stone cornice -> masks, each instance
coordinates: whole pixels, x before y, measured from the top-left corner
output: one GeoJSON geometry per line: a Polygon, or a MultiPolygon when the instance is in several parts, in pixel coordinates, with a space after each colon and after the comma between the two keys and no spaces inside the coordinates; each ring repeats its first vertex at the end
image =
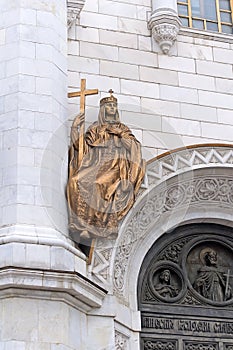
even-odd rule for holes
{"type": "Polygon", "coordinates": [[[8,295],[47,298],[65,302],[70,305],[71,305],[84,312],[88,312],[94,308],[100,308],[107,292],[105,290],[81,275],[77,273],[73,272],[52,271],[46,270],[8,267],[0,269],[0,298],[5,297],[8,295]]]}
{"type": "Polygon", "coordinates": [[[67,24],[69,29],[79,16],[82,9],[85,3],[85,0],[67,0],[67,24]]]}

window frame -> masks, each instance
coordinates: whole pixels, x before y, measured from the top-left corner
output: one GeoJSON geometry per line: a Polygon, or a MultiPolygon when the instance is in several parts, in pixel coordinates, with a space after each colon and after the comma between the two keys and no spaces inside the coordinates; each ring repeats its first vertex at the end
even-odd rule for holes
{"type": "Polygon", "coordinates": [[[231,16],[231,25],[233,25],[233,0],[229,0],[230,4],[230,10],[222,9],[220,7],[220,0],[215,0],[216,6],[216,20],[212,20],[207,18],[193,16],[192,11],[192,0],[177,0],[177,6],[179,5],[183,5],[187,7],[187,11],[188,15],[185,15],[178,13],[179,18],[182,20],[182,18],[186,19],[188,22],[188,26],[184,24],[184,27],[189,28],[200,30],[208,31],[230,35],[232,35],[233,33],[229,33],[225,32],[222,31],[222,25],[226,25],[230,27],[230,22],[225,22],[221,20],[221,13],[229,13],[231,16]],[[213,23],[217,24],[218,28],[218,31],[214,31],[207,28],[207,23],[213,23]],[[193,21],[196,21],[194,20],[199,20],[203,22],[203,27],[202,29],[195,27],[193,27],[193,21]]]}

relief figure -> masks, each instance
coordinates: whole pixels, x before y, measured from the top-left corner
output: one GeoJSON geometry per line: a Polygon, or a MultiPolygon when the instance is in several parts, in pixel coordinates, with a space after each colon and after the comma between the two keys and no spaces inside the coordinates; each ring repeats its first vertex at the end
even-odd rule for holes
{"type": "Polygon", "coordinates": [[[200,260],[203,262],[204,266],[199,269],[198,274],[193,285],[194,289],[201,295],[206,298],[216,302],[222,302],[228,300],[232,297],[232,290],[229,284],[229,277],[222,269],[218,267],[217,262],[218,264],[218,258],[217,253],[214,249],[210,248],[204,248],[200,254],[200,260]]]}
{"type": "Polygon", "coordinates": [[[162,297],[167,299],[176,297],[178,295],[179,291],[175,286],[171,284],[171,273],[169,269],[165,269],[160,273],[159,278],[159,282],[156,286],[155,284],[155,291],[162,297]]]}
{"type": "Polygon", "coordinates": [[[69,161],[69,177],[67,189],[67,194],[69,210],[69,229],[74,240],[78,242],[78,237],[85,239],[101,237],[105,237],[111,239],[116,238],[118,231],[118,223],[127,213],[134,203],[135,197],[138,192],[145,173],[145,163],[141,155],[141,146],[128,127],[120,122],[117,104],[117,99],[113,96],[111,90],[111,96],[101,99],[98,120],[89,127],[84,135],[83,146],[81,161],[79,155],[80,151],[78,143],[80,126],[84,121],[84,114],[78,115],[74,121],[71,130],[71,143],[69,161]]]}

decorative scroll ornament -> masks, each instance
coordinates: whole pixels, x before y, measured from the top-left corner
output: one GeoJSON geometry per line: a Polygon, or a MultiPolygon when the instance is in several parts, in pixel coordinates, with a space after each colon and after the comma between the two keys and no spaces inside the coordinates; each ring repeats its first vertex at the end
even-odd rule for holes
{"type": "Polygon", "coordinates": [[[177,343],[175,341],[163,340],[155,340],[151,341],[146,341],[144,345],[144,350],[158,350],[156,349],[163,350],[176,350],[177,348],[177,343]]]}
{"type": "Polygon", "coordinates": [[[76,21],[79,16],[82,9],[85,3],[85,0],[71,0],[73,1],[67,0],[67,23],[68,29],[71,28],[71,27],[75,21],[76,21]]]}
{"type": "Polygon", "coordinates": [[[151,29],[152,30],[152,34],[154,39],[158,44],[160,48],[164,54],[168,54],[177,37],[181,24],[179,18],[174,14],[161,13],[161,14],[154,12],[151,17],[148,24],[150,30],[151,29]]]}
{"type": "Polygon", "coordinates": [[[214,350],[218,349],[218,345],[215,343],[208,344],[206,343],[201,343],[197,342],[199,343],[185,343],[185,348],[183,349],[188,350],[214,350]]]}

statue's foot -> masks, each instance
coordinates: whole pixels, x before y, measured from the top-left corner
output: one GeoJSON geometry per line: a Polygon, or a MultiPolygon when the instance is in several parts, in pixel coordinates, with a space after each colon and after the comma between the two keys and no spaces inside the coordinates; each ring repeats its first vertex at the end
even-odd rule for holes
{"type": "Polygon", "coordinates": [[[83,230],[80,235],[81,238],[87,239],[91,238],[91,237],[87,230],[83,230]]]}

